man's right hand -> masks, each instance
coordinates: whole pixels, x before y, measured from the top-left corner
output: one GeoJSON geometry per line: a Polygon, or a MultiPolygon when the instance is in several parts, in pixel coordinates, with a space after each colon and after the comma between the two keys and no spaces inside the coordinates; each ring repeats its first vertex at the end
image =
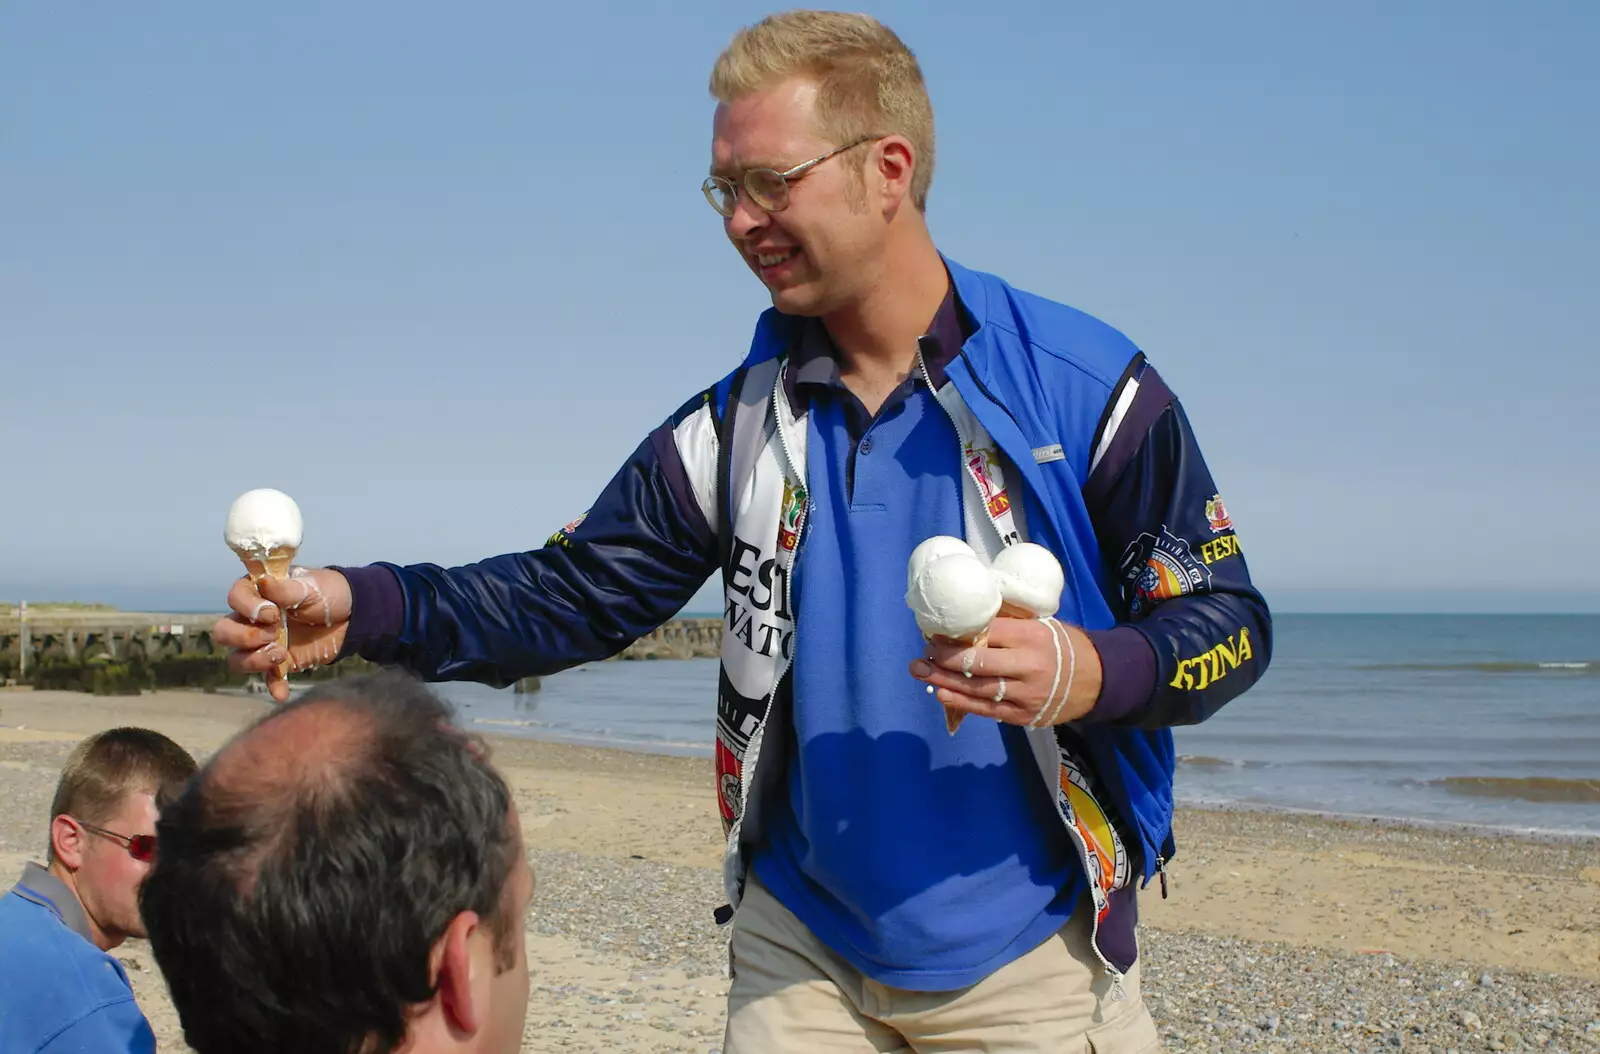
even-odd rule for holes
{"type": "Polygon", "coordinates": [[[228,665],[234,672],[263,674],[271,697],[281,703],[289,698],[289,687],[278,671],[278,665],[286,660],[292,673],[333,662],[344,645],[352,607],[352,595],[347,579],[336,570],[295,567],[287,580],[263,579],[259,590],[249,576],[238,579],[229,592],[228,602],[233,614],[216,622],[212,628],[214,646],[229,648],[228,665]],[[287,612],[290,642],[287,657],[278,642],[278,627],[287,612]]]}

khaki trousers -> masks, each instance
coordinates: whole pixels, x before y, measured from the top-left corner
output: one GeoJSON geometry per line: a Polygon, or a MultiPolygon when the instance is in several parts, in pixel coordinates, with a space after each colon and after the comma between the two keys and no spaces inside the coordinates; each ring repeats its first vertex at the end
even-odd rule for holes
{"type": "Polygon", "coordinates": [[[1141,999],[1138,965],[1124,977],[1125,999],[1113,1002],[1110,983],[1090,947],[1087,903],[1064,928],[1036,949],[969,988],[950,992],[917,992],[891,988],[872,981],[826,947],[751,875],[734,920],[729,1016],[722,1054],[849,1054],[986,1052],[993,1054],[1141,1054],[1161,1049],[1156,1029],[1141,999]]]}

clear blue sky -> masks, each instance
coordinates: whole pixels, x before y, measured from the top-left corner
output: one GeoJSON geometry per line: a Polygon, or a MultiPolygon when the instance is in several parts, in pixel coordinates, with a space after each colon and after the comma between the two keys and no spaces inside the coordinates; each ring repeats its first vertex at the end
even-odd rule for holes
{"type": "MultiPolygon", "coordinates": [[[[214,609],[238,568],[220,535],[231,498],[256,485],[287,489],[305,510],[307,562],[432,561],[449,564],[533,546],[581,511],[650,427],[739,359],[764,298],[697,191],[709,156],[708,66],[734,30],[770,9],[744,4],[348,3],[281,5],[10,3],[0,14],[0,594],[214,609]]],[[[1279,610],[1600,610],[1599,478],[1600,138],[1599,6],[1584,2],[1151,5],[1111,12],[1096,4],[1004,1],[980,5],[870,4],[919,54],[935,100],[939,153],[929,217],[939,244],[954,258],[1103,317],[1142,345],[1186,403],[1261,585],[1279,610]]]]}

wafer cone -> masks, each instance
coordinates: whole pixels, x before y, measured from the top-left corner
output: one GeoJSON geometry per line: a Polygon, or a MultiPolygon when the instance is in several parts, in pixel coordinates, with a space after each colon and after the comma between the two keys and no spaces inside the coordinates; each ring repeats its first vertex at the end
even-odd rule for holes
{"type": "MultiPolygon", "coordinates": [[[[967,637],[955,638],[943,637],[937,638],[960,645],[972,647],[980,647],[987,643],[988,631],[987,626],[981,632],[967,637]]],[[[964,712],[942,704],[944,710],[948,734],[953,736],[966,716],[964,712]]],[[[926,638],[931,641],[936,638],[926,638]]]]}
{"type": "MultiPolygon", "coordinates": [[[[234,550],[245,566],[248,574],[259,590],[261,582],[266,579],[287,580],[297,549],[290,547],[280,547],[264,551],[234,550]]],[[[288,617],[286,612],[280,611],[280,618],[277,629],[279,643],[286,655],[285,661],[277,665],[277,671],[280,677],[286,678],[289,671],[287,656],[289,645],[288,617]]]]}

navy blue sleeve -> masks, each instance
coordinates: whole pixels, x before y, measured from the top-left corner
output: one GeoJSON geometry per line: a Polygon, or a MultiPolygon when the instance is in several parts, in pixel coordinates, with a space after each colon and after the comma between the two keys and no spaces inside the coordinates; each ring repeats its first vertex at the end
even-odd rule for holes
{"type": "Polygon", "coordinates": [[[715,536],[693,494],[672,433],[675,417],[650,434],[614,476],[585,515],[555,534],[538,550],[502,555],[460,567],[382,564],[340,569],[350,581],[353,597],[352,622],[341,657],[355,653],[374,662],[404,666],[427,680],[472,680],[503,688],[523,676],[543,675],[614,655],[676,614],[717,567],[715,536]]]}
{"type": "Polygon", "coordinates": [[[1179,402],[1154,371],[1141,361],[1135,365],[1138,389],[1104,457],[1091,474],[1084,491],[1102,553],[1109,563],[1119,627],[1091,635],[1102,654],[1107,685],[1088,719],[1148,728],[1198,723],[1253,685],[1264,674],[1271,656],[1271,616],[1265,600],[1252,583],[1240,539],[1179,402]]]}

